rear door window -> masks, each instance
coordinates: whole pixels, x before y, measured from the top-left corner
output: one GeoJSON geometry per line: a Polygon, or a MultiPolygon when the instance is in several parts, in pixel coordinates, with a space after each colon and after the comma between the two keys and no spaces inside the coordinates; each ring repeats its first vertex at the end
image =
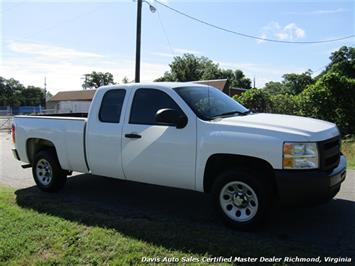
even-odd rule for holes
{"type": "Polygon", "coordinates": [[[120,117],[123,103],[126,91],[122,89],[115,89],[107,91],[103,97],[99,113],[99,119],[101,122],[110,123],[119,123],[120,121],[120,117]]]}

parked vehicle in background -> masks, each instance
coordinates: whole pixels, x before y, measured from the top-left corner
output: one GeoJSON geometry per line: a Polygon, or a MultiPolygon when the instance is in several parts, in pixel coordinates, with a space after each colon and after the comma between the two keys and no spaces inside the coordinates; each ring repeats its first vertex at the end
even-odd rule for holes
{"type": "Polygon", "coordinates": [[[15,145],[14,156],[32,167],[34,179],[40,189],[50,192],[56,191],[63,187],[68,175],[75,171],[134,181],[193,190],[212,194],[217,209],[221,216],[228,224],[241,229],[250,229],[262,222],[275,199],[285,204],[293,204],[323,202],[332,199],[339,190],[346,173],[346,159],[340,152],[340,135],[336,125],[324,121],[294,116],[271,114],[253,114],[249,110],[220,91],[212,87],[187,83],[152,83],[150,84],[130,84],[100,87],[96,92],[87,117],[59,116],[15,116],[13,128],[13,136],[15,145]]]}

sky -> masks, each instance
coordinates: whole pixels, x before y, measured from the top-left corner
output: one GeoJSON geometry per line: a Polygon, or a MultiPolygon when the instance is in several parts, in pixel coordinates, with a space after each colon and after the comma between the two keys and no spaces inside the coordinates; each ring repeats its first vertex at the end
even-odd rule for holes
{"type": "MultiPolygon", "coordinates": [[[[80,90],[84,74],[94,71],[111,72],[116,82],[120,83],[125,76],[134,81],[135,57],[136,10],[137,3],[130,0],[106,0],[97,1],[84,0],[40,1],[0,0],[0,76],[7,78],[14,78],[24,84],[43,87],[45,76],[47,81],[47,88],[52,94],[65,90],[80,90]]],[[[301,73],[309,69],[313,70],[315,75],[320,73],[329,62],[329,55],[343,45],[355,46],[355,38],[330,43],[314,44],[287,44],[262,41],[238,36],[203,25],[171,11],[153,0],[149,0],[158,11],[152,14],[147,3],[143,3],[142,18],[142,48],[141,81],[152,81],[168,70],[173,57],[188,53],[210,58],[222,68],[240,69],[251,79],[255,78],[257,88],[269,81],[280,81],[284,73],[301,73]]],[[[355,1],[329,0],[303,1],[233,0],[159,0],[163,3],[192,16],[231,30],[259,37],[285,41],[311,41],[326,40],[355,34],[355,1]]]]}

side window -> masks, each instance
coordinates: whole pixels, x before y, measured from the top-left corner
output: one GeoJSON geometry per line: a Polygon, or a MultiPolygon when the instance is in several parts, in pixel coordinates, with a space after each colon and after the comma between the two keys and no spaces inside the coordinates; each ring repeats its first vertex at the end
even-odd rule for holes
{"type": "Polygon", "coordinates": [[[107,91],[103,97],[99,113],[99,119],[101,122],[112,123],[119,123],[120,119],[121,111],[126,91],[122,89],[115,89],[107,91]]]}
{"type": "Polygon", "coordinates": [[[171,108],[182,112],[180,108],[171,97],[164,92],[159,90],[153,89],[138,89],[135,93],[132,104],[129,123],[132,124],[143,124],[152,125],[157,124],[155,120],[155,116],[157,111],[161,109],[167,108],[171,108]]]}

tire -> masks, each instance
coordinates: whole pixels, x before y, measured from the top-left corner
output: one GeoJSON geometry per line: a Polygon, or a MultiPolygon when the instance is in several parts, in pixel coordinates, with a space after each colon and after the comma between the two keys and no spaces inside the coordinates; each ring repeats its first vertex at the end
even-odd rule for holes
{"type": "Polygon", "coordinates": [[[32,167],[32,171],[33,177],[37,185],[42,191],[49,192],[55,192],[61,189],[65,185],[67,177],[67,172],[61,168],[57,157],[55,151],[46,150],[38,152],[35,156],[32,167]]]}
{"type": "Polygon", "coordinates": [[[248,169],[233,169],[221,173],[217,178],[213,186],[212,191],[213,200],[217,211],[227,225],[233,228],[246,231],[257,229],[265,219],[270,208],[272,200],[272,186],[267,181],[268,179],[260,177],[255,173],[248,169]]]}

